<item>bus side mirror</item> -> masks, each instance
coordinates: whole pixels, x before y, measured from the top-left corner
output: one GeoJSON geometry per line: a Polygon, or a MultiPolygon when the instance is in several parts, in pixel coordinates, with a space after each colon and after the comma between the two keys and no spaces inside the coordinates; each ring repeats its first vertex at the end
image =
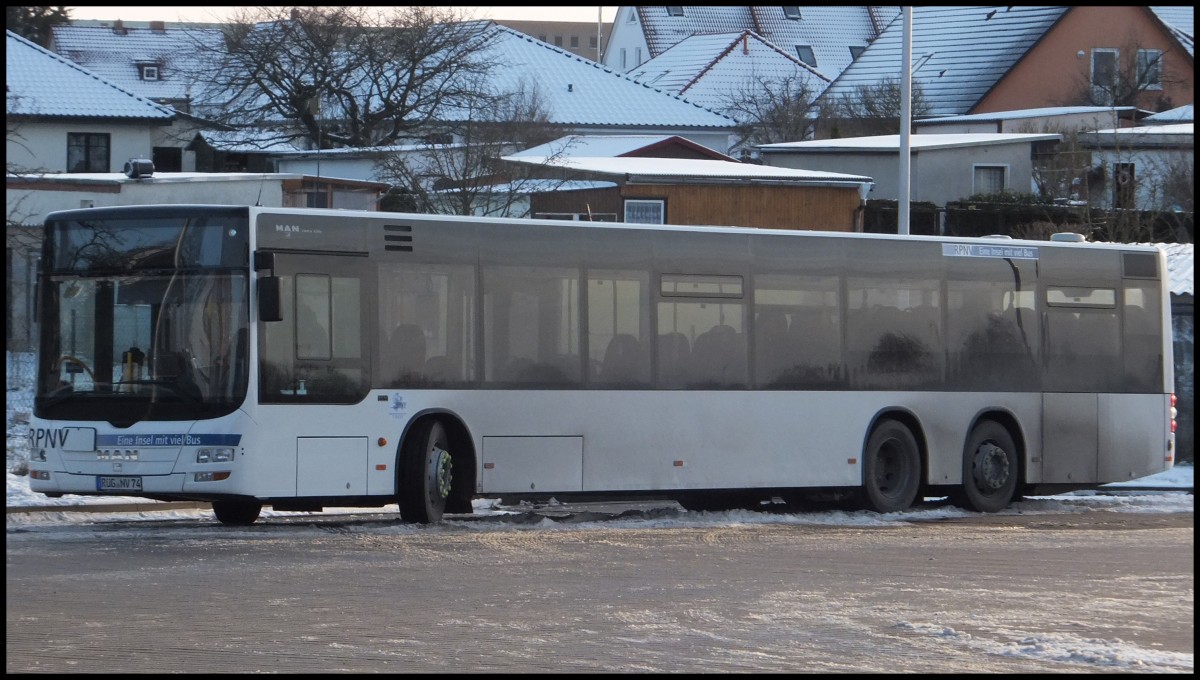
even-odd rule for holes
{"type": "Polygon", "coordinates": [[[258,317],[260,321],[268,322],[283,321],[280,298],[281,288],[280,277],[274,276],[267,276],[258,278],[258,317]]]}

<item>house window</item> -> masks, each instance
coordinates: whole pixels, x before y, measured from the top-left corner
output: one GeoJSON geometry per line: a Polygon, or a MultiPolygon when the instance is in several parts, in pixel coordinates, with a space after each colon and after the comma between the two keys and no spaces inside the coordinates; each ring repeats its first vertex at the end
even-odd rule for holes
{"type": "Polygon", "coordinates": [[[1094,90],[1111,95],[1115,90],[1118,80],[1119,50],[1112,48],[1093,48],[1091,62],[1091,84],[1094,90]]]}
{"type": "Polygon", "coordinates": [[[68,133],[68,145],[67,164],[68,172],[76,173],[93,172],[110,172],[110,135],[105,133],[68,133]]]}
{"type": "Polygon", "coordinates": [[[157,65],[142,65],[139,67],[140,73],[140,79],[144,81],[158,81],[160,78],[160,73],[157,65]]]}
{"type": "Polygon", "coordinates": [[[669,16],[674,16],[679,17],[684,16],[683,6],[667,6],[666,9],[669,16]]]}
{"type": "Polygon", "coordinates": [[[627,59],[627,52],[626,48],[620,48],[620,65],[623,70],[628,70],[627,59]]]}
{"type": "Polygon", "coordinates": [[[570,48],[579,48],[579,37],[573,34],[570,38],[570,48]]]}
{"type": "Polygon", "coordinates": [[[857,60],[865,50],[865,46],[850,46],[849,49],[852,56],[852,60],[857,60]]]}
{"type": "Polygon", "coordinates": [[[817,65],[814,51],[810,45],[796,45],[796,51],[800,60],[810,66],[815,68],[817,65]]]}
{"type": "Polygon", "coordinates": [[[665,224],[665,200],[637,200],[631,199],[624,202],[624,221],[630,223],[665,224]]]}
{"type": "Polygon", "coordinates": [[[562,36],[555,36],[554,41],[554,45],[561,48],[563,45],[563,40],[562,36]]]}
{"type": "Polygon", "coordinates": [[[639,66],[643,63],[642,54],[642,50],[640,46],[635,48],[635,60],[636,58],[635,66],[639,66]]]}
{"type": "Polygon", "coordinates": [[[783,6],[783,10],[786,18],[792,20],[800,20],[801,16],[799,6],[783,6]]]}
{"type": "Polygon", "coordinates": [[[597,38],[594,36],[590,36],[589,39],[589,47],[593,49],[597,47],[597,38]]]}
{"type": "Polygon", "coordinates": [[[1157,90],[1162,90],[1161,75],[1161,64],[1163,52],[1157,49],[1142,49],[1137,52],[1137,86],[1142,89],[1157,90]]]}
{"type": "Polygon", "coordinates": [[[547,35],[543,34],[542,34],[538,36],[538,39],[543,42],[547,42],[547,35]]]}
{"type": "Polygon", "coordinates": [[[976,165],[974,169],[974,181],[973,194],[993,194],[1003,192],[1006,188],[1006,166],[998,166],[976,165]]]}
{"type": "Polygon", "coordinates": [[[1135,207],[1135,168],[1133,163],[1114,163],[1112,207],[1116,209],[1131,209],[1135,207]]]}
{"type": "Polygon", "coordinates": [[[157,146],[152,148],[152,160],[154,168],[156,172],[182,172],[182,161],[183,149],[178,147],[163,147],[157,146]]]}

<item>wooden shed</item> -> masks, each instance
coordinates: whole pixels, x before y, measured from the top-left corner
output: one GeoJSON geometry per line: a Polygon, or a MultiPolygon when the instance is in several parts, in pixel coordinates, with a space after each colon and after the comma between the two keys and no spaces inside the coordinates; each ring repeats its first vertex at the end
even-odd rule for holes
{"type": "Polygon", "coordinates": [[[534,218],[583,219],[686,225],[742,226],[781,229],[847,231],[862,231],[862,207],[873,180],[866,176],[775,167],[719,160],[642,157],[565,157],[507,156],[506,161],[527,165],[530,173],[548,180],[544,189],[530,193],[531,214],[534,218]]]}

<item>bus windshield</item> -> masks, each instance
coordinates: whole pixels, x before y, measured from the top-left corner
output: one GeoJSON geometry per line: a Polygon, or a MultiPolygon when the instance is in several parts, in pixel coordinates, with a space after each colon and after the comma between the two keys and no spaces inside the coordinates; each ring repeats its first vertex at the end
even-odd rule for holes
{"type": "Polygon", "coordinates": [[[246,395],[248,367],[248,242],[245,216],[192,218],[176,216],[55,222],[47,232],[41,281],[41,352],[35,409],[40,417],[70,420],[102,420],[125,425],[144,420],[174,420],[218,417],[237,409],[246,395]]]}

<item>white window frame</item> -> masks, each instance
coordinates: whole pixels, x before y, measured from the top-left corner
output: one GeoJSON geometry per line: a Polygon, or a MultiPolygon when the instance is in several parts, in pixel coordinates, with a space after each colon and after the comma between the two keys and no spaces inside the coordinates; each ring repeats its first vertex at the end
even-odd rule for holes
{"type": "Polygon", "coordinates": [[[1138,49],[1137,54],[1137,71],[1138,85],[1147,90],[1162,90],[1162,70],[1163,50],[1157,49],[1138,49]],[[1153,81],[1145,79],[1148,72],[1152,72],[1153,76],[1153,81]]]}
{"type": "Polygon", "coordinates": [[[625,199],[623,209],[623,221],[631,223],[652,224],[665,224],[665,200],[661,199],[625,199]],[[644,209],[648,209],[652,207],[657,208],[658,218],[658,222],[648,221],[644,219],[635,219],[631,212],[632,207],[636,213],[639,208],[644,209]]]}
{"type": "Polygon", "coordinates": [[[1120,56],[1120,50],[1117,48],[1092,48],[1089,67],[1089,83],[1094,88],[1110,88],[1114,91],[1119,84],[1120,56]],[[1097,56],[1103,54],[1111,54],[1113,58],[1113,81],[1108,83],[1097,83],[1097,77],[1096,60],[1097,56]]]}
{"type": "Polygon", "coordinates": [[[140,79],[144,81],[156,81],[160,80],[160,73],[158,65],[140,65],[139,68],[140,79]]]}
{"type": "Polygon", "coordinates": [[[1010,185],[1010,167],[1006,164],[977,163],[973,164],[972,181],[972,194],[990,193],[999,193],[1008,190],[1010,185]],[[979,174],[980,170],[999,170],[1001,173],[1001,186],[998,192],[990,189],[982,190],[979,186],[979,174]]]}

